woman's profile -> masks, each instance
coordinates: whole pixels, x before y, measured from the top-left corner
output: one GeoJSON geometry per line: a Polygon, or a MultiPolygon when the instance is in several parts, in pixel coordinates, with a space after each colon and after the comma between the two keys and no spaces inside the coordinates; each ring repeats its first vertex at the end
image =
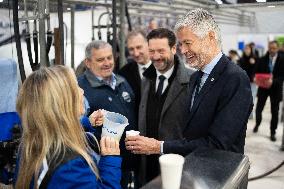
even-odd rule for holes
{"type": "Polygon", "coordinates": [[[55,67],[42,68],[32,73],[25,81],[20,90],[17,102],[17,110],[21,119],[23,131],[19,154],[19,165],[15,187],[20,189],[25,188],[101,188],[120,188],[121,169],[120,171],[121,162],[119,146],[118,142],[111,138],[103,136],[100,142],[101,150],[101,157],[98,164],[94,153],[87,143],[84,131],[80,123],[80,116],[84,114],[83,90],[78,86],[74,72],[69,68],[62,66],[53,66],[55,67]]]}

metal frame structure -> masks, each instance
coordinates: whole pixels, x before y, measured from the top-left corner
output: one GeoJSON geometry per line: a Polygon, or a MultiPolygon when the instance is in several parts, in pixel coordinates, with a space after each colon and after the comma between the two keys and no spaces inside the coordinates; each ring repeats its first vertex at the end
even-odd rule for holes
{"type": "MultiPolygon", "coordinates": [[[[32,0],[24,0],[31,3],[38,3],[38,16],[26,16],[23,18],[19,18],[20,21],[24,21],[38,19],[39,23],[40,61],[43,65],[49,66],[46,60],[46,52],[42,49],[46,49],[45,28],[45,22],[48,22],[49,14],[49,3],[52,5],[56,5],[61,1],[64,8],[62,11],[69,7],[71,11],[71,64],[74,68],[74,15],[74,5],[79,4],[94,7],[101,6],[109,8],[112,8],[112,24],[111,24],[113,35],[113,41],[112,39],[114,50],[114,57],[116,57],[117,35],[117,26],[119,26],[119,31],[124,31],[119,33],[119,38],[121,42],[119,46],[120,52],[120,66],[125,64],[124,50],[125,46],[124,39],[125,41],[125,18],[126,12],[125,7],[128,6],[127,15],[128,13],[133,20],[137,19],[139,25],[141,25],[142,20],[153,18],[165,19],[166,24],[174,23],[179,16],[185,14],[188,10],[196,8],[203,8],[208,10],[213,13],[218,23],[223,24],[235,25],[247,27],[255,27],[255,13],[247,9],[247,7],[280,6],[284,6],[284,2],[254,3],[232,4],[218,4],[214,1],[208,0],[190,0],[186,1],[182,0],[159,0],[159,3],[139,0],[101,0],[97,1],[91,0],[38,0],[40,1],[32,0]]],[[[94,12],[92,11],[91,18],[94,24],[94,12]]],[[[61,44],[64,44],[64,40],[61,36],[61,44]]],[[[92,32],[92,39],[94,39],[94,35],[92,32]]],[[[93,24],[92,29],[95,27],[93,24]]],[[[23,3],[23,0],[19,1],[23,3]]],[[[63,28],[61,32],[63,33],[63,28]]]]}

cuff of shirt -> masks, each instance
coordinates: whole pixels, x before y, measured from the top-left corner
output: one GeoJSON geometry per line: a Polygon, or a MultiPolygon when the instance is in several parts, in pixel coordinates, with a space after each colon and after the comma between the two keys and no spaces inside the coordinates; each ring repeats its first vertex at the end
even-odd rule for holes
{"type": "Polygon", "coordinates": [[[164,154],[163,147],[164,141],[161,141],[160,148],[160,154],[163,155],[164,154]]]}

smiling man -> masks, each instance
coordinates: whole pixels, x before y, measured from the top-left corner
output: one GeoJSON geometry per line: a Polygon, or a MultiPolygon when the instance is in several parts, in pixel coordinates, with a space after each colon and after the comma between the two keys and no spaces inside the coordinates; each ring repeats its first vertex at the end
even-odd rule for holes
{"type": "MultiPolygon", "coordinates": [[[[251,112],[253,104],[249,78],[243,70],[237,65],[229,61],[221,51],[221,40],[220,31],[213,17],[208,11],[201,9],[196,9],[189,12],[177,22],[175,28],[181,52],[185,55],[187,63],[198,71],[193,74],[190,79],[187,100],[183,101],[187,114],[181,113],[186,121],[185,125],[171,125],[172,130],[168,132],[176,132],[175,127],[180,128],[181,135],[178,139],[174,138],[166,138],[158,140],[141,136],[127,137],[127,149],[131,149],[133,153],[145,154],[178,153],[176,154],[186,155],[199,148],[207,148],[223,150],[239,153],[244,153],[245,137],[248,118],[251,112]]],[[[157,70],[163,70],[171,64],[161,60],[167,60],[165,56],[158,56],[153,54],[159,52],[164,55],[163,48],[151,48],[151,40],[149,40],[150,55],[152,49],[153,57],[151,58],[157,70]]],[[[181,118],[174,114],[171,118],[172,122],[178,122],[181,118]]],[[[159,127],[159,131],[163,129],[166,123],[162,123],[159,127]]],[[[162,42],[155,39],[162,47],[166,47],[162,42]]],[[[158,106],[152,108],[158,110],[158,106]]],[[[162,119],[167,116],[161,116],[162,119]]]]}
{"type": "MultiPolygon", "coordinates": [[[[78,83],[80,87],[84,90],[84,94],[88,101],[90,106],[90,113],[99,109],[104,109],[108,111],[119,113],[127,117],[129,124],[126,128],[121,138],[120,143],[121,154],[123,159],[122,164],[122,180],[121,182],[122,188],[127,188],[128,182],[131,182],[130,178],[131,172],[135,171],[136,164],[137,160],[133,159],[136,158],[126,150],[124,141],[125,137],[125,131],[134,129],[137,129],[135,114],[135,102],[134,95],[131,88],[125,79],[113,73],[114,65],[114,60],[112,52],[112,48],[110,44],[104,41],[96,40],[98,41],[93,41],[88,44],[85,50],[85,64],[87,68],[83,75],[78,77],[78,83]]],[[[100,139],[101,127],[96,127],[96,132],[94,133],[98,139],[100,139]]]]}
{"type": "Polygon", "coordinates": [[[188,95],[188,85],[191,73],[188,69],[185,68],[183,63],[181,63],[176,55],[176,38],[173,32],[164,28],[160,28],[151,31],[147,37],[149,48],[149,56],[153,64],[143,73],[141,100],[139,110],[139,130],[142,136],[141,136],[130,142],[138,142],[126,148],[135,153],[144,154],[152,154],[154,155],[143,156],[142,157],[140,173],[140,181],[144,184],[152,179],[159,174],[159,165],[158,160],[160,149],[160,143],[157,139],[162,140],[181,139],[183,127],[186,123],[185,120],[187,109],[186,102],[189,100],[188,95]],[[158,154],[153,153],[153,147],[157,147],[158,154]],[[141,151],[135,151],[139,148],[141,151]]]}
{"type": "Polygon", "coordinates": [[[145,33],[141,30],[134,30],[130,32],[129,32],[127,36],[127,47],[131,58],[127,61],[129,62],[119,70],[118,74],[123,76],[128,82],[132,88],[134,92],[136,101],[136,112],[138,118],[138,112],[141,96],[141,83],[143,76],[144,71],[151,65],[151,62],[149,56],[149,52],[148,45],[145,33]]]}

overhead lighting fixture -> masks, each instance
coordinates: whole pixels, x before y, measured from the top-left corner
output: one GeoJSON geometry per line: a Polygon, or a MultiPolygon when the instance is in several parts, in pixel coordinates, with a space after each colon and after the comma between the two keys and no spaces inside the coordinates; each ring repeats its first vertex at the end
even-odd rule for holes
{"type": "Polygon", "coordinates": [[[262,3],[266,2],[266,0],[256,0],[257,2],[262,3]]]}
{"type": "Polygon", "coordinates": [[[214,1],[218,4],[223,4],[222,0],[216,0],[214,1]]]}
{"type": "Polygon", "coordinates": [[[1,3],[5,0],[0,0],[0,4],[1,3]]]}
{"type": "Polygon", "coordinates": [[[275,6],[273,5],[270,5],[266,7],[270,8],[275,8],[275,6]]]}

